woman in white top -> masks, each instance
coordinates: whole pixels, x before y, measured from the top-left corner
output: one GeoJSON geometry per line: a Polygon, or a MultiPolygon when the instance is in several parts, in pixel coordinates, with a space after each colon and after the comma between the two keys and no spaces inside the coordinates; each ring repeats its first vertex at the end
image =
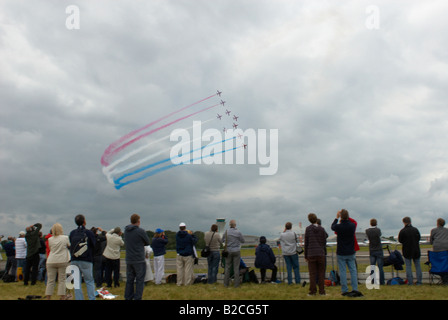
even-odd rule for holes
{"type": "Polygon", "coordinates": [[[68,236],[63,234],[63,228],[59,223],[55,223],[51,228],[51,232],[53,236],[48,239],[48,244],[50,249],[50,253],[47,259],[46,265],[47,271],[47,279],[46,294],[48,301],[53,294],[56,280],[56,276],[58,276],[58,289],[57,293],[62,301],[67,298],[66,293],[66,267],[68,266],[70,259],[70,254],[69,250],[70,244],[68,236]]]}

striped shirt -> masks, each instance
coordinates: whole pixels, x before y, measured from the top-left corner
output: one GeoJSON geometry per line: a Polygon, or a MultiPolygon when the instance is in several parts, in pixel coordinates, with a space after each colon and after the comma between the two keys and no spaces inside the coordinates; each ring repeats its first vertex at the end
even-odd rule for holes
{"type": "Polygon", "coordinates": [[[27,250],[27,244],[25,238],[17,238],[15,242],[16,255],[16,259],[24,259],[26,258],[27,250]]]}

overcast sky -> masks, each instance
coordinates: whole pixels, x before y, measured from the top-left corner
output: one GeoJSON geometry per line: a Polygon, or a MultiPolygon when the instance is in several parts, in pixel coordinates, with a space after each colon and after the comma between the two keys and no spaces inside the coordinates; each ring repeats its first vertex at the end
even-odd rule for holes
{"type": "MultiPolygon", "coordinates": [[[[217,218],[235,219],[243,234],[277,236],[288,220],[298,232],[299,221],[306,227],[308,212],[317,213],[328,232],[337,211],[344,207],[358,223],[358,230],[365,230],[374,217],[386,236],[399,234],[404,216],[409,216],[421,233],[429,233],[440,216],[447,219],[448,155],[447,143],[448,129],[448,26],[446,1],[251,0],[45,1],[1,0],[0,8],[0,234],[17,236],[27,226],[40,221],[46,234],[56,221],[62,224],[67,234],[75,227],[74,218],[79,212],[86,216],[88,227],[97,226],[107,229],[126,226],[132,213],[140,214],[143,229],[177,230],[179,222],[186,222],[188,229],[206,231],[217,218]],[[275,175],[260,175],[261,164],[225,165],[183,165],[157,174],[117,190],[105,177],[100,160],[107,147],[122,136],[176,110],[216,93],[217,88],[244,129],[278,129],[278,169],[275,175]],[[74,11],[65,11],[71,4],[79,10],[79,29],[75,24],[74,11]]],[[[216,113],[210,110],[179,124],[185,128],[216,113]]],[[[219,97],[213,97],[209,103],[219,103],[219,97]]]]}

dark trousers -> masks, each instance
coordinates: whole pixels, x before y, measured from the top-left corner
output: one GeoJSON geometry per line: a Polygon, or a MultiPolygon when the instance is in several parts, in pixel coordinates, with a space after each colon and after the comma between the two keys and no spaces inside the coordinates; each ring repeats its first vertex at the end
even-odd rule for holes
{"type": "Polygon", "coordinates": [[[110,287],[112,286],[112,272],[113,274],[113,278],[114,286],[119,286],[120,259],[111,259],[105,258],[105,281],[107,286],[110,287]]]}
{"type": "Polygon", "coordinates": [[[308,261],[309,275],[310,283],[309,294],[316,294],[317,291],[316,282],[319,289],[319,294],[325,294],[324,282],[325,274],[325,256],[314,256],[312,257],[308,257],[308,261]]]}
{"type": "MultiPolygon", "coordinates": [[[[272,271],[271,278],[271,282],[276,282],[277,279],[276,278],[278,268],[275,266],[271,269],[272,271]]],[[[260,268],[261,277],[261,281],[263,282],[265,281],[266,273],[267,268],[260,268]]]]}
{"type": "Polygon", "coordinates": [[[24,285],[28,285],[28,281],[29,281],[31,276],[31,285],[33,285],[36,283],[38,272],[40,258],[39,253],[35,253],[35,254],[26,257],[26,265],[24,277],[24,285]]]}
{"type": "Polygon", "coordinates": [[[126,272],[127,280],[126,278],[125,297],[124,295],[125,300],[142,300],[143,291],[144,287],[144,280],[146,272],[146,262],[141,262],[131,263],[127,262],[126,272]]]}
{"type": "Polygon", "coordinates": [[[104,283],[105,265],[105,258],[101,255],[96,255],[98,256],[94,256],[93,268],[93,272],[94,278],[96,285],[98,288],[102,287],[103,281],[104,283]]]}
{"type": "Polygon", "coordinates": [[[5,275],[9,274],[15,277],[16,277],[17,263],[15,257],[16,256],[7,256],[7,262],[5,268],[5,275]]]}

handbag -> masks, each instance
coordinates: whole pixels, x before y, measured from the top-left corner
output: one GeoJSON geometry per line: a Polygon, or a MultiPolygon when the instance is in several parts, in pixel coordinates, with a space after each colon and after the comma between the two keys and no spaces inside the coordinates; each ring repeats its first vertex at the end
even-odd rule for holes
{"type": "Polygon", "coordinates": [[[212,236],[209,242],[208,246],[206,246],[202,249],[201,254],[202,257],[208,257],[210,254],[210,245],[212,240],[215,233],[214,231],[212,235],[212,236]]]}
{"type": "Polygon", "coordinates": [[[295,233],[296,247],[296,253],[299,255],[303,253],[304,251],[304,250],[300,244],[298,243],[297,242],[297,236],[295,233]]]}
{"type": "Polygon", "coordinates": [[[226,241],[225,239],[225,245],[221,255],[222,255],[223,258],[226,258],[228,256],[227,245],[227,230],[226,232],[225,237],[226,241]]]}

